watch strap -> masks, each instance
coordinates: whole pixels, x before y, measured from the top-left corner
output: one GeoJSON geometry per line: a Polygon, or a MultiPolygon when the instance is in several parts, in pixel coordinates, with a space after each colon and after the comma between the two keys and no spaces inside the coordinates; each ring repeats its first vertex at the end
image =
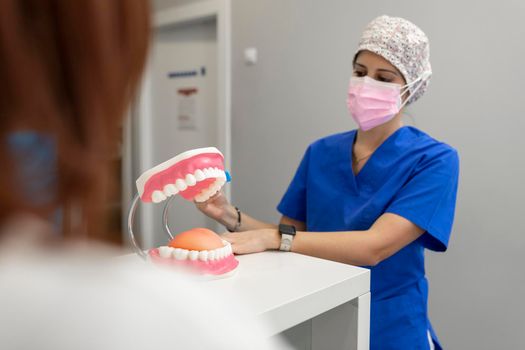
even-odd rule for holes
{"type": "Polygon", "coordinates": [[[280,224],[279,227],[279,232],[281,236],[281,243],[279,249],[279,250],[284,251],[290,251],[291,249],[292,243],[296,233],[296,230],[294,226],[290,225],[280,224]]]}

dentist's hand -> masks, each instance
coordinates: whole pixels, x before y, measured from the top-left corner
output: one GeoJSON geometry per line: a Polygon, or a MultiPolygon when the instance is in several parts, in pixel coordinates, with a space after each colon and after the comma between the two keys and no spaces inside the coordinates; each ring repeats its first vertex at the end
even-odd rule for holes
{"type": "Polygon", "coordinates": [[[280,245],[280,235],[277,229],[269,229],[262,229],[240,232],[226,233],[221,236],[222,238],[231,243],[234,254],[246,254],[260,252],[271,249],[279,249],[280,245]]]}
{"type": "Polygon", "coordinates": [[[224,194],[221,190],[204,202],[195,202],[196,207],[203,213],[209,217],[217,221],[228,228],[232,229],[235,225],[237,221],[237,212],[235,208],[229,203],[224,194]]]}

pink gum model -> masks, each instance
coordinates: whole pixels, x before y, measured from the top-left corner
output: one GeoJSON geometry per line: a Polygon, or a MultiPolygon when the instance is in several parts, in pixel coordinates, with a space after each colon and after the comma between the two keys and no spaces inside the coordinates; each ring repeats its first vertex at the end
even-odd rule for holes
{"type": "Polygon", "coordinates": [[[192,201],[204,202],[220,190],[226,181],[226,175],[224,169],[224,158],[221,152],[214,147],[207,147],[184,152],[167,161],[166,161],[143,173],[136,182],[139,195],[143,202],[151,202],[158,203],[173,195],[179,194],[186,199],[192,201]]]}

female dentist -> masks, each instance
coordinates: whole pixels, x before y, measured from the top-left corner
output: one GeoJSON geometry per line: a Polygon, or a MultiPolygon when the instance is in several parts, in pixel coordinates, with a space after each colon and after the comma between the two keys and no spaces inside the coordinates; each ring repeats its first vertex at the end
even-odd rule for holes
{"type": "Polygon", "coordinates": [[[427,307],[428,287],[424,265],[424,249],[446,251],[453,222],[458,182],[459,164],[457,151],[414,127],[404,126],[401,119],[404,106],[417,100],[426,92],[431,72],[428,37],[417,26],[405,19],[382,16],[375,19],[365,28],[353,61],[353,74],[349,84],[347,106],[359,129],[322,138],[309,146],[288,189],[277,208],[282,215],[279,226],[256,220],[228,203],[220,192],[205,203],[196,203],[199,209],[234,232],[224,235],[238,255],[273,249],[279,249],[371,268],[371,349],[442,349],[428,319],[427,307]]]}

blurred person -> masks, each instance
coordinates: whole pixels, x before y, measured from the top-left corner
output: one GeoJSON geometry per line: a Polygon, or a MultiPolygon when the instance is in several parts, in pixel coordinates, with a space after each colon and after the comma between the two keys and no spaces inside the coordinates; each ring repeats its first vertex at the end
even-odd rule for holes
{"type": "Polygon", "coordinates": [[[23,1],[7,0],[0,3],[0,79],[2,86],[0,97],[0,160],[3,170],[0,174],[0,225],[15,218],[18,212],[47,220],[58,210],[62,211],[59,228],[65,237],[87,237],[104,239],[105,235],[103,212],[106,198],[111,189],[109,178],[109,160],[116,150],[119,126],[142,74],[149,41],[149,14],[147,1],[23,1]]]}
{"type": "Polygon", "coordinates": [[[263,327],[247,321],[240,310],[224,297],[207,295],[204,287],[185,280],[177,274],[150,268],[138,261],[137,266],[123,266],[109,260],[117,251],[85,242],[102,241],[107,237],[104,207],[111,188],[109,158],[116,151],[119,126],[139,83],[147,57],[150,35],[150,15],[148,2],[144,0],[1,0],[0,5],[0,163],[0,308],[0,344],[3,349],[141,349],[153,347],[174,348],[259,349],[280,347],[264,337],[263,327]]]}

